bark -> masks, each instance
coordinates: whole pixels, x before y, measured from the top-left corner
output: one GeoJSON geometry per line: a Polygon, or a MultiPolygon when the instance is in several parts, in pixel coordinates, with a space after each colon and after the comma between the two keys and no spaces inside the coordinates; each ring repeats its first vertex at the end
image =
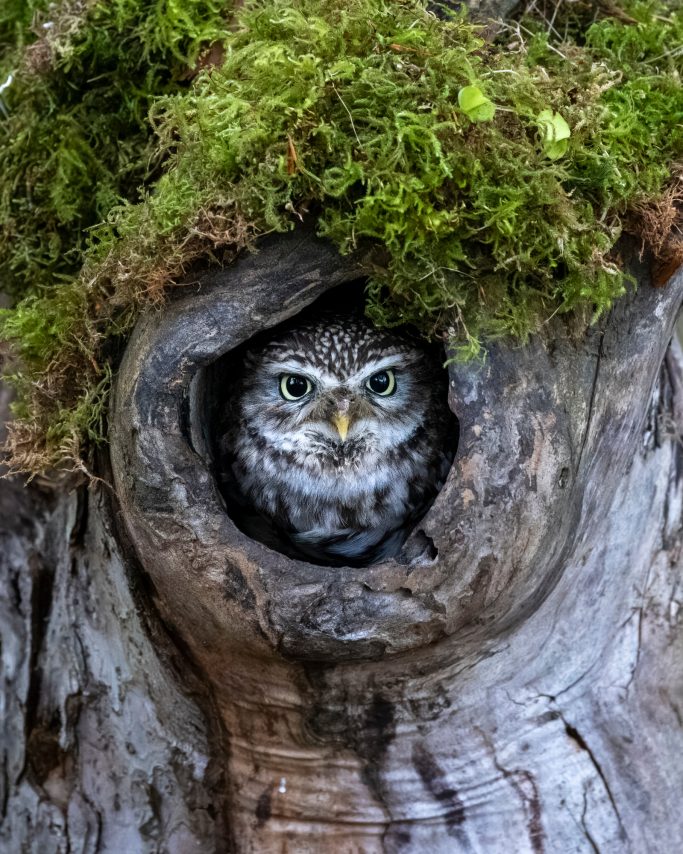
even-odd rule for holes
{"type": "Polygon", "coordinates": [[[495,346],[484,365],[451,366],[450,404],[461,426],[458,453],[448,483],[411,539],[409,557],[366,569],[326,568],[290,560],[243,536],[226,515],[215,485],[208,432],[214,396],[211,365],[243,340],[293,314],[328,288],[358,276],[354,262],[304,233],[272,241],[234,267],[205,277],[199,289],[141,320],[121,366],[112,416],[112,471],[104,460],[101,473],[117,490],[97,482],[70,495],[13,479],[0,481],[0,636],[3,665],[0,743],[0,850],[47,852],[335,851],[408,852],[675,851],[683,846],[678,804],[683,781],[683,653],[681,567],[683,372],[678,350],[668,345],[683,291],[680,272],[663,291],[650,288],[644,266],[629,260],[641,286],[585,335],[556,319],[526,347],[495,346]]]}
{"type": "Polygon", "coordinates": [[[243,536],[228,519],[216,487],[206,431],[211,364],[257,332],[290,316],[329,287],[358,275],[351,261],[343,263],[330,248],[303,234],[273,241],[258,254],[204,280],[201,290],[140,323],[120,371],[113,415],[113,468],[122,514],[136,551],[155,586],[157,606],[209,684],[224,723],[230,844],[238,851],[504,851],[511,841],[516,851],[645,851],[681,849],[683,834],[677,812],[683,776],[683,662],[678,618],[681,532],[680,369],[676,351],[668,347],[683,288],[680,273],[663,292],[652,289],[636,257],[628,261],[642,285],[586,334],[575,335],[558,319],[525,348],[492,347],[486,365],[450,366],[450,405],[460,421],[457,461],[436,503],[410,541],[413,558],[362,569],[331,569],[290,560],[243,536]]]}
{"type": "MultiPolygon", "coordinates": [[[[0,686],[0,850],[6,854],[68,852],[205,852],[219,849],[223,837],[221,805],[221,768],[212,761],[210,704],[199,705],[191,694],[203,690],[169,642],[148,605],[136,564],[121,553],[113,528],[108,491],[98,485],[69,494],[55,494],[34,484],[27,488],[17,479],[0,481],[0,646],[3,676],[0,686]]],[[[7,392],[0,394],[0,424],[7,418],[7,392]]]]}

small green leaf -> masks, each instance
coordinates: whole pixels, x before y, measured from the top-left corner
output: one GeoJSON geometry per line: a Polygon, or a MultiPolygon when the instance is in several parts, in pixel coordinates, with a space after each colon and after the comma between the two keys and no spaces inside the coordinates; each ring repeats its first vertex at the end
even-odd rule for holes
{"type": "Polygon", "coordinates": [[[460,89],[458,96],[458,103],[460,108],[471,121],[476,122],[490,121],[494,116],[496,109],[495,104],[488,98],[483,93],[476,85],[470,85],[460,89]]]}
{"type": "Polygon", "coordinates": [[[544,153],[549,159],[554,160],[558,159],[566,153],[568,146],[568,141],[571,135],[571,131],[569,126],[565,119],[558,113],[554,113],[549,109],[540,112],[537,119],[542,138],[544,153]]]}

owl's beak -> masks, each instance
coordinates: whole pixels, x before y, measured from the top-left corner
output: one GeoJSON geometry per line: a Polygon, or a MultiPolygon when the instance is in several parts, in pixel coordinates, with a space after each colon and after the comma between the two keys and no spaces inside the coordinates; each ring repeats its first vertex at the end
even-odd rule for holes
{"type": "Polygon", "coordinates": [[[339,434],[342,442],[345,441],[348,431],[350,420],[347,414],[338,412],[331,419],[339,434]]]}

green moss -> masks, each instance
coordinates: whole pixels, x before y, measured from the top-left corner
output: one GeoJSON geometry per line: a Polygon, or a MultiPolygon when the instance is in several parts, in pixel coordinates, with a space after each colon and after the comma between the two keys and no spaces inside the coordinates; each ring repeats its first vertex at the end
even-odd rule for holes
{"type": "Polygon", "coordinates": [[[2,94],[5,115],[0,124],[0,276],[5,290],[16,292],[46,288],[79,271],[88,228],[104,219],[115,204],[138,198],[140,188],[159,173],[152,130],[147,117],[155,98],[185,88],[201,51],[224,34],[228,3],[223,0],[194,0],[180,4],[153,0],[115,0],[111,2],[49,4],[35,1],[10,4],[0,12],[0,31],[7,39],[13,30],[17,48],[0,52],[0,84],[12,74],[13,81],[2,94]]]}
{"type": "Polygon", "coordinates": [[[289,229],[307,217],[345,253],[362,244],[379,247],[369,271],[368,312],[380,324],[413,322],[427,334],[447,335],[462,356],[477,354],[481,341],[508,334],[523,339],[556,312],[586,307],[599,316],[625,288],[624,277],[611,253],[631,207],[660,198],[683,146],[682,16],[658,4],[632,3],[619,18],[606,18],[551,44],[544,21],[524,20],[521,31],[504,32],[495,46],[484,42],[477,27],[460,17],[440,22],[417,0],[352,0],[342,5],[313,0],[252,0],[241,9],[232,28],[220,23],[227,2],[171,4],[123,0],[96,4],[60,47],[55,68],[36,82],[26,76],[21,99],[13,103],[7,140],[0,149],[0,215],[15,237],[3,270],[10,270],[18,288],[41,289],[5,318],[5,331],[21,355],[19,383],[24,433],[14,443],[15,463],[33,468],[79,456],[78,436],[96,436],[108,379],[107,340],[126,333],[143,304],[163,297],[164,288],[198,257],[226,260],[264,231],[289,229]],[[226,53],[222,67],[207,69],[187,89],[182,77],[204,44],[220,39],[226,53]]]}
{"type": "Polygon", "coordinates": [[[8,57],[13,56],[29,42],[33,40],[31,33],[31,26],[36,15],[47,8],[49,0],[3,0],[0,9],[0,62],[4,65],[8,57]]]}
{"type": "MultiPolygon", "coordinates": [[[[652,45],[680,44],[680,23],[655,20],[633,28],[610,20],[590,28],[585,50],[567,44],[564,59],[547,46],[547,36],[537,36],[528,53],[489,49],[467,21],[438,22],[415,3],[400,4],[361,0],[330,9],[313,0],[295,2],[260,3],[240,16],[241,28],[229,42],[225,66],[202,77],[191,92],[158,102],[158,131],[171,157],[165,178],[141,207],[120,210],[113,227],[94,234],[101,242],[92,255],[105,274],[136,255],[141,228],[158,242],[146,251],[151,276],[157,276],[160,260],[206,208],[234,207],[261,230],[290,228],[302,210],[317,216],[320,230],[347,252],[364,239],[378,241],[388,252],[385,272],[374,270],[368,310],[379,323],[416,322],[426,330],[449,326],[470,351],[481,337],[510,333],[524,336],[559,306],[566,310],[588,300],[601,313],[623,289],[623,278],[607,255],[620,231],[619,215],[634,198],[659,192],[669,174],[669,164],[681,147],[681,99],[676,56],[666,61],[667,76],[648,66],[650,55],[621,48],[646,36],[652,45]],[[550,109],[573,128],[565,155],[553,161],[542,141],[541,115],[550,109]],[[475,83],[498,108],[494,120],[472,122],[459,106],[458,93],[475,83]]],[[[145,268],[135,265],[136,276],[145,278],[145,268]]]]}
{"type": "Polygon", "coordinates": [[[90,228],[104,220],[115,205],[137,200],[143,187],[160,176],[160,161],[148,112],[158,97],[189,87],[201,53],[225,35],[232,4],[223,0],[188,0],[180,4],[163,0],[112,0],[84,3],[10,2],[0,8],[0,84],[7,83],[0,95],[0,281],[5,292],[27,296],[13,313],[4,313],[3,335],[16,343],[20,360],[11,377],[19,393],[15,430],[24,468],[42,468],[49,460],[79,459],[79,440],[101,435],[101,411],[111,372],[99,345],[115,331],[115,324],[93,320],[103,310],[102,295],[90,294],[77,283],[90,228]]]}

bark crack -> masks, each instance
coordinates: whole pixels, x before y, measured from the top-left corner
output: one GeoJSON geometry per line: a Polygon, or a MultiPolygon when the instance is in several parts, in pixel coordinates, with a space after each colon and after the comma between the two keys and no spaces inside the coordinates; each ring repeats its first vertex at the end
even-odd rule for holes
{"type": "Polygon", "coordinates": [[[630,623],[634,615],[637,615],[637,646],[634,660],[631,668],[631,672],[627,682],[623,689],[627,694],[635,677],[638,667],[640,659],[643,640],[643,622],[647,604],[647,598],[652,570],[652,562],[648,567],[643,588],[642,593],[636,588],[636,592],[640,595],[641,600],[640,604],[633,607],[631,615],[622,624],[619,628],[623,628],[630,623]]]}
{"type": "Polygon", "coordinates": [[[583,807],[581,817],[581,825],[586,838],[595,854],[600,854],[600,850],[587,827],[586,819],[588,804],[587,791],[587,787],[584,787],[583,794],[583,807]]]}
{"type": "Polygon", "coordinates": [[[582,750],[586,752],[597,773],[603,785],[619,825],[621,833],[623,838],[628,839],[616,802],[605,774],[601,766],[592,750],[578,730],[568,722],[560,711],[560,717],[564,724],[566,733],[582,750]]]}
{"type": "Polygon", "coordinates": [[[590,431],[596,396],[599,375],[603,354],[603,344],[605,334],[603,330],[600,335],[594,373],[593,377],[586,421],[586,426],[581,445],[576,470],[578,472],[581,465],[583,455],[590,431]]]}
{"type": "Polygon", "coordinates": [[[537,694],[537,697],[547,699],[552,703],[556,702],[557,698],[570,691],[582,682],[601,661],[599,655],[591,664],[570,683],[553,695],[541,692],[537,694]]]}
{"type": "Polygon", "coordinates": [[[529,840],[534,854],[544,854],[545,848],[545,833],[542,823],[542,810],[540,798],[535,778],[531,771],[524,769],[508,769],[500,763],[494,746],[487,734],[481,728],[476,727],[491,755],[494,766],[504,779],[508,780],[519,797],[526,817],[529,840]]]}
{"type": "Polygon", "coordinates": [[[683,432],[683,352],[676,336],[674,336],[666,352],[664,359],[664,364],[671,391],[671,415],[675,436],[679,441],[683,432]]]}

